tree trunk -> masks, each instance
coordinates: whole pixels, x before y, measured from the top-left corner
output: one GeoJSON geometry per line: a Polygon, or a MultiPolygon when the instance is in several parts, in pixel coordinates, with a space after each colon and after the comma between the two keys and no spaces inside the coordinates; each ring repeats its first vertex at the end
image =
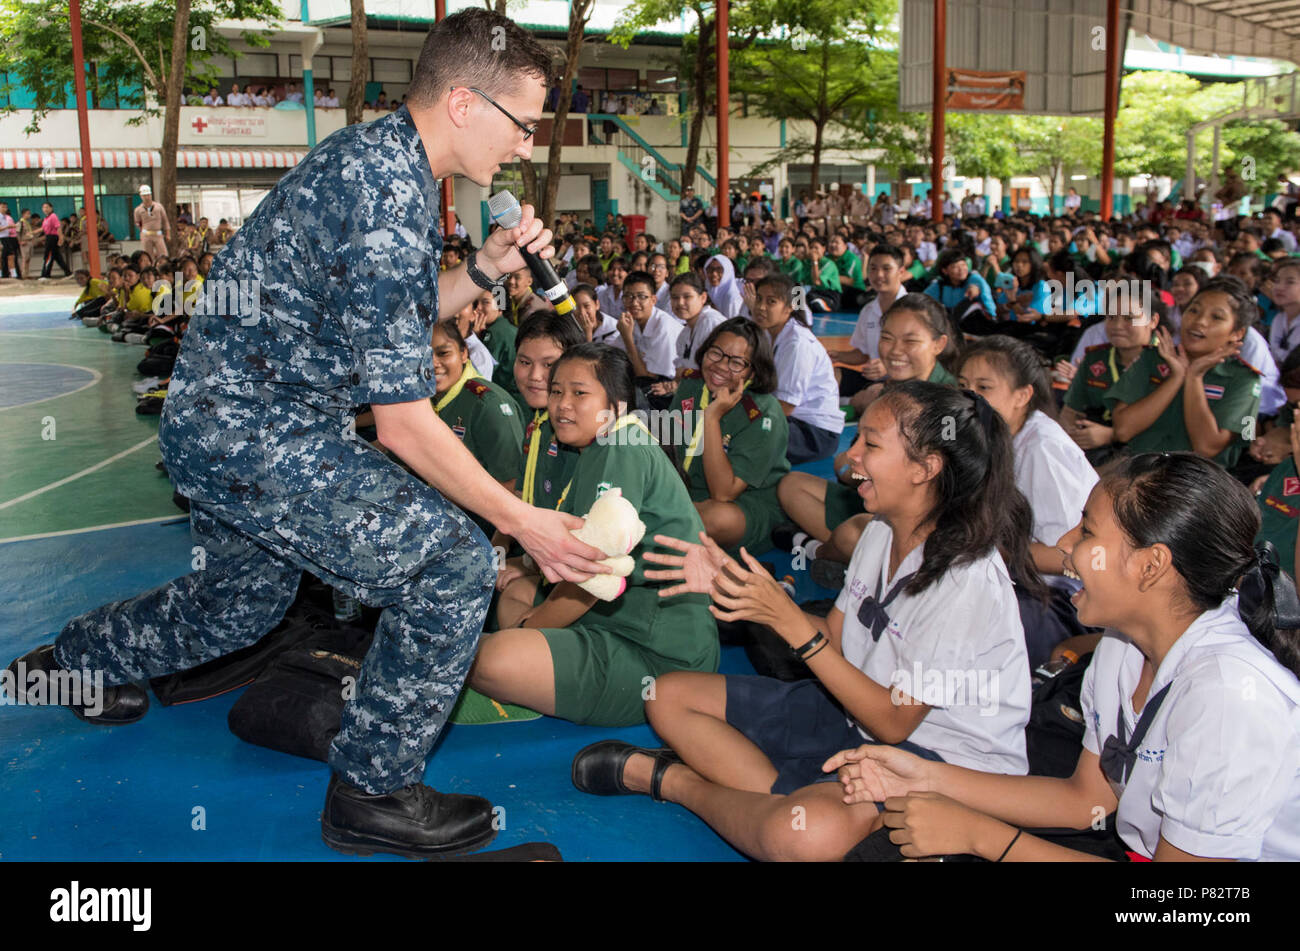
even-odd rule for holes
{"type": "Polygon", "coordinates": [[[547,175],[540,213],[544,224],[550,225],[554,221],[560,180],[561,159],[564,133],[572,96],[572,81],[578,70],[578,63],[593,0],[571,0],[565,62],[555,109],[551,140],[548,148],[547,175]]]}
{"type": "Polygon", "coordinates": [[[821,46],[822,56],[822,65],[819,82],[819,90],[816,116],[814,120],[815,136],[812,158],[811,183],[810,192],[815,198],[820,182],[820,165],[824,139],[824,128],[829,118],[827,114],[827,74],[829,67],[829,43],[823,42],[821,46]]]}
{"type": "Polygon", "coordinates": [[[368,52],[368,41],[364,0],[351,0],[352,59],[349,90],[346,102],[346,120],[348,124],[353,124],[361,121],[365,98],[365,88],[369,73],[368,52]]]}
{"type": "Polygon", "coordinates": [[[536,210],[539,204],[538,193],[538,181],[536,167],[531,159],[520,159],[524,194],[521,202],[533,205],[536,210]]]}
{"type": "MultiPolygon", "coordinates": [[[[709,86],[710,39],[716,32],[712,20],[705,20],[701,15],[697,21],[702,24],[697,38],[694,83],[695,107],[691,122],[686,160],[684,164],[681,185],[683,190],[693,183],[698,162],[704,122],[706,116],[709,86]]],[[[697,15],[701,11],[697,7],[697,15]]],[[[707,208],[708,202],[704,202],[707,208]]]]}
{"type": "Polygon", "coordinates": [[[820,180],[820,165],[823,146],[824,122],[818,122],[815,126],[815,136],[813,146],[810,191],[811,196],[815,197],[819,188],[820,180]]]}
{"type": "Polygon", "coordinates": [[[184,80],[188,57],[190,0],[177,0],[171,50],[170,70],[164,95],[165,102],[160,191],[160,200],[171,227],[170,255],[179,249],[180,240],[176,219],[176,167],[179,132],[180,109],[183,104],[184,80]]]}

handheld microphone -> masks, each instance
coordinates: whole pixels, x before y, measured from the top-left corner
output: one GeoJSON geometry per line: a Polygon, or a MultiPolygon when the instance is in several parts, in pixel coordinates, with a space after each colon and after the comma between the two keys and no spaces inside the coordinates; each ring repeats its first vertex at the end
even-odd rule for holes
{"type": "MultiPolygon", "coordinates": [[[[576,314],[576,305],[565,282],[559,278],[551,264],[523,247],[518,247],[519,251],[543,294],[553,305],[558,314],[576,314]]],[[[522,210],[516,197],[509,191],[500,191],[488,199],[488,209],[493,222],[507,229],[517,227],[522,219],[522,210]]]]}

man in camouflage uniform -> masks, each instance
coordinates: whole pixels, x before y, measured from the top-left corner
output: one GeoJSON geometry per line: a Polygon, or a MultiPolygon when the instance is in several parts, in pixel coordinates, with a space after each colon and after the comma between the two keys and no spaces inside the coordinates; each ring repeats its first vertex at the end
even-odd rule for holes
{"type": "Polygon", "coordinates": [[[519,540],[553,580],[587,578],[602,554],[568,534],[581,520],[528,507],[483,471],[432,409],[431,326],[440,313],[456,313],[493,282],[524,265],[517,247],[549,248],[550,236],[527,205],[519,228],[494,233],[465,265],[440,273],[439,179],[456,173],[486,185],[502,162],[531,155],[531,135],[514,116],[539,121],[550,68],[549,54],[512,22],[480,8],[450,17],[429,33],[405,107],[371,123],[348,126],[323,142],[270,193],[213,263],[206,300],[190,322],[161,419],[160,446],[176,488],[191,500],[191,526],[201,569],[128,601],[107,605],[69,622],[57,640],[22,658],[28,668],[102,671],[109,690],[96,723],[129,723],[143,715],[149,702],[136,681],[191,667],[255,642],[277,624],[291,602],[304,568],[361,602],[385,608],[328,758],[333,771],[322,819],[325,841],[348,852],[388,851],[415,856],[476,848],[493,837],[491,805],[479,797],[439,794],[420,783],[426,760],[469,671],[494,583],[493,555],[483,534],[456,505],[480,514],[519,540]],[[353,407],[371,403],[380,441],[426,480],[417,479],[354,435],[353,407]],[[220,294],[242,281],[244,294],[220,294]]]}

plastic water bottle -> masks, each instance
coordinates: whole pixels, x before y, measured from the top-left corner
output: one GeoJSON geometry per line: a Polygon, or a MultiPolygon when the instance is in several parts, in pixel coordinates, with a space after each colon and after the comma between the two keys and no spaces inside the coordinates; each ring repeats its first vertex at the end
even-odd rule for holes
{"type": "Polygon", "coordinates": [[[361,615],[361,607],[358,601],[349,595],[335,588],[332,593],[334,616],[339,622],[348,622],[358,620],[361,615]]]}
{"type": "Polygon", "coordinates": [[[796,594],[795,581],[794,577],[787,574],[777,582],[779,585],[792,600],[795,600],[796,594]]]}
{"type": "Polygon", "coordinates": [[[1078,661],[1079,657],[1077,653],[1068,649],[1063,651],[1060,658],[1054,661],[1048,661],[1038,667],[1033,673],[1032,680],[1033,684],[1037,685],[1054,678],[1070,666],[1078,661]]]}

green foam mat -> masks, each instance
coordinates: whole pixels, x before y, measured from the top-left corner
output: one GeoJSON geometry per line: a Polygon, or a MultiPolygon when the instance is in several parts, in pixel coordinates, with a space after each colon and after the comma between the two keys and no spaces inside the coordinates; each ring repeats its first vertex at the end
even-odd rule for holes
{"type": "Polygon", "coordinates": [[[532,710],[517,705],[500,703],[466,686],[450,714],[451,723],[463,725],[480,725],[515,722],[525,722],[538,719],[543,715],[532,710]]]}

